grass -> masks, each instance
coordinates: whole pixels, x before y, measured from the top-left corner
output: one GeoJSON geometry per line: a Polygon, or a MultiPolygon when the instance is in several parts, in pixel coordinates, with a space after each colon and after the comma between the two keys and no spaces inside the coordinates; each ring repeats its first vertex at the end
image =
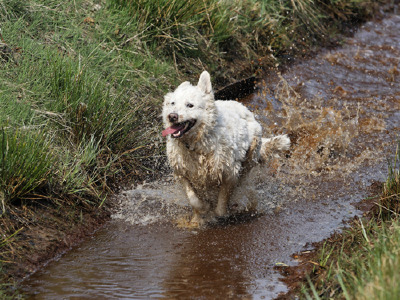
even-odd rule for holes
{"type": "Polygon", "coordinates": [[[398,299],[400,292],[400,287],[398,283],[400,279],[400,275],[398,271],[400,267],[400,236],[399,195],[400,167],[399,163],[400,155],[399,151],[400,143],[399,143],[394,161],[389,163],[389,174],[382,193],[378,208],[371,219],[359,219],[355,221],[351,229],[346,231],[341,237],[327,242],[319,253],[319,260],[321,268],[315,269],[311,275],[312,279],[309,283],[309,288],[303,288],[303,293],[307,299],[393,299],[398,299]]]}
{"type": "Polygon", "coordinates": [[[54,157],[51,153],[49,143],[43,139],[43,136],[38,132],[33,133],[29,132],[15,131],[11,129],[3,129],[0,132],[0,149],[2,156],[0,159],[0,171],[1,169],[0,187],[2,194],[2,210],[4,213],[6,203],[12,203],[25,197],[42,188],[44,184],[49,181],[51,173],[53,169],[54,157]]]}
{"type": "Polygon", "coordinates": [[[382,210],[382,218],[387,219],[385,218],[390,218],[394,216],[398,216],[400,212],[400,148],[400,142],[396,150],[395,159],[391,162],[389,160],[388,176],[387,180],[384,186],[383,195],[381,200],[382,210]]]}
{"type": "MultiPolygon", "coordinates": [[[[57,171],[51,172],[52,176],[47,176],[51,171],[46,164],[36,166],[37,176],[43,176],[31,181],[32,186],[28,187],[24,177],[16,177],[5,169],[1,168],[2,187],[6,202],[27,191],[36,192],[41,188],[36,182],[47,183],[52,190],[56,190],[67,196],[81,196],[83,192],[93,194],[99,185],[108,183],[100,182],[102,178],[114,175],[113,162],[118,161],[125,152],[150,142],[141,138],[148,129],[148,117],[154,117],[160,102],[156,97],[156,89],[145,83],[149,77],[161,75],[158,84],[162,81],[163,72],[171,71],[164,62],[146,62],[147,66],[142,66],[142,70],[136,70],[139,63],[145,57],[130,57],[131,53],[113,53],[112,44],[102,44],[108,35],[97,37],[90,27],[81,22],[80,13],[73,10],[74,1],[62,5],[54,1],[31,2],[24,7],[26,13],[17,14],[11,1],[3,16],[6,19],[16,15],[21,16],[16,20],[11,19],[2,26],[3,35],[11,45],[17,45],[22,49],[17,59],[5,62],[0,76],[2,77],[0,103],[2,110],[0,117],[1,125],[8,130],[3,132],[3,138],[9,135],[7,131],[15,131],[29,141],[29,136],[37,135],[42,142],[35,146],[29,158],[33,168],[35,162],[46,161],[52,166],[57,165],[57,171]],[[63,11],[69,12],[72,19],[68,20],[69,15],[58,14],[63,11]],[[142,89],[135,90],[139,85],[144,85],[142,89]],[[142,71],[143,77],[136,75],[142,71]],[[13,191],[13,195],[9,196],[9,191],[13,191]],[[48,160],[48,156],[52,156],[52,160],[48,160]]],[[[23,152],[30,148],[31,144],[13,143],[17,151],[23,152]]],[[[20,155],[13,148],[6,153],[7,140],[3,146],[3,156],[20,155]]],[[[22,172],[30,172],[25,165],[13,164],[12,169],[20,168],[22,172]]],[[[159,88],[164,88],[161,82],[159,88]]]]}
{"type": "MultiPolygon", "coordinates": [[[[122,183],[128,183],[150,176],[164,161],[164,145],[159,134],[161,124],[159,116],[163,95],[183,79],[195,80],[204,68],[212,73],[217,87],[252,74],[262,67],[272,67],[290,55],[301,54],[311,47],[328,40],[346,26],[360,22],[372,16],[379,1],[369,0],[262,0],[161,0],[70,0],[66,1],[46,0],[5,0],[0,2],[0,133],[0,236],[7,237],[19,232],[9,242],[1,244],[0,261],[29,254],[28,247],[13,246],[24,241],[22,237],[37,222],[44,222],[42,216],[31,217],[39,205],[47,205],[56,210],[68,207],[74,212],[103,206],[105,198],[122,183]],[[21,224],[26,228],[20,232],[21,224]]],[[[7,269],[9,264],[3,263],[3,270],[7,269]]]]}

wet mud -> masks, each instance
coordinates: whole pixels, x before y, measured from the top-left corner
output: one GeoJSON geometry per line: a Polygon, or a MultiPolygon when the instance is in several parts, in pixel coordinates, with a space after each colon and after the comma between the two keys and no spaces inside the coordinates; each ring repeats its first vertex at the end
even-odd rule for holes
{"type": "Polygon", "coordinates": [[[340,48],[323,51],[314,58],[298,63],[285,72],[267,74],[253,95],[241,100],[252,110],[263,125],[265,136],[288,132],[293,142],[290,152],[282,157],[272,157],[269,163],[253,170],[243,185],[238,188],[234,196],[236,216],[219,224],[203,228],[187,228],[184,221],[191,212],[181,191],[170,176],[161,181],[143,184],[118,196],[120,204],[111,222],[90,239],[24,281],[24,290],[34,299],[72,298],[143,299],[156,298],[181,299],[271,299],[289,290],[280,279],[281,275],[275,267],[298,265],[293,254],[312,250],[313,245],[346,226],[346,221],[363,212],[355,204],[370,195],[369,188],[385,180],[387,173],[387,159],[393,157],[400,132],[400,38],[400,16],[391,15],[382,20],[367,23],[340,48]]]}

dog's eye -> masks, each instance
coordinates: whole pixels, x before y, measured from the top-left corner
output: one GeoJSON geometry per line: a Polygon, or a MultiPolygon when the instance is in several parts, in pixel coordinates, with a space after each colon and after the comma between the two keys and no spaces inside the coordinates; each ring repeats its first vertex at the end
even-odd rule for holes
{"type": "Polygon", "coordinates": [[[191,108],[195,107],[194,106],[194,105],[190,103],[189,103],[185,105],[188,107],[191,108]]]}
{"type": "Polygon", "coordinates": [[[175,102],[171,102],[171,105],[175,105],[175,102]]]}

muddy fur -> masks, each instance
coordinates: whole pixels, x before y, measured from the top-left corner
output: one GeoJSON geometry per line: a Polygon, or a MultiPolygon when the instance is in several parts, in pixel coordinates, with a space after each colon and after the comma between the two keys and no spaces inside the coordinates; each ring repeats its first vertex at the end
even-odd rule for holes
{"type": "Polygon", "coordinates": [[[253,114],[243,105],[236,101],[215,101],[209,73],[204,70],[196,87],[187,82],[182,83],[174,92],[165,95],[162,115],[165,128],[162,135],[167,137],[167,155],[175,177],[182,185],[194,212],[192,222],[201,223],[216,216],[224,216],[228,215],[229,200],[233,190],[243,176],[254,166],[267,160],[271,153],[289,149],[290,141],[286,135],[282,135],[271,138],[262,138],[262,127],[255,119],[253,114]]]}

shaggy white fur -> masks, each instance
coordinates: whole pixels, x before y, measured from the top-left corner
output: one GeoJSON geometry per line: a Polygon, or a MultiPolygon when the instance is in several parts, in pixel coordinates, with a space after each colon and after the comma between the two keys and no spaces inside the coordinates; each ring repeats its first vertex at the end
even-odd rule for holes
{"type": "Polygon", "coordinates": [[[255,119],[253,114],[241,103],[234,101],[215,101],[209,73],[204,70],[196,87],[187,82],[183,82],[174,92],[165,95],[162,115],[165,128],[162,135],[167,137],[167,154],[170,165],[173,169],[175,178],[182,183],[189,201],[194,211],[192,222],[202,222],[205,218],[213,215],[222,216],[226,215],[229,204],[229,197],[242,176],[250,170],[255,164],[265,161],[270,153],[279,150],[287,150],[290,146],[290,140],[286,135],[282,135],[267,139],[262,137],[262,127],[255,119]],[[213,198],[208,191],[217,190],[217,196],[213,198]]]}

